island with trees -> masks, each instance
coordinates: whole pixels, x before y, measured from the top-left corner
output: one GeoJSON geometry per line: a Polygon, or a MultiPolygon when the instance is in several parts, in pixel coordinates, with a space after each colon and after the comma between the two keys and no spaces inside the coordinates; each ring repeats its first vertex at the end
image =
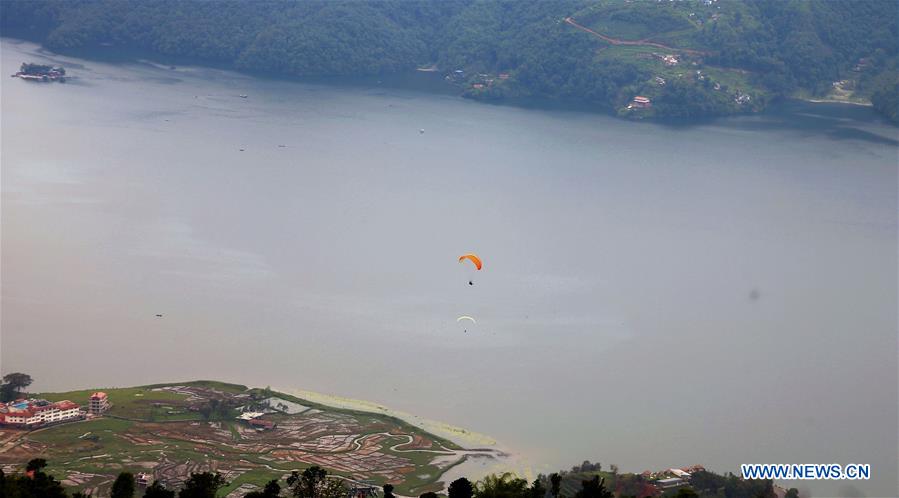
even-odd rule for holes
{"type": "Polygon", "coordinates": [[[871,104],[886,117],[896,120],[898,13],[894,0],[860,0],[849,2],[822,0],[685,0],[676,2],[596,0],[562,0],[547,2],[452,0],[417,0],[366,2],[345,0],[267,1],[218,3],[164,0],[154,2],[118,1],[13,0],[0,3],[0,20],[4,34],[35,40],[58,52],[86,54],[115,51],[150,52],[161,58],[187,58],[250,72],[295,77],[376,75],[424,70],[440,72],[467,97],[498,102],[564,102],[636,118],[682,119],[760,111],[783,97],[871,104]]]}
{"type": "Polygon", "coordinates": [[[63,83],[66,81],[66,72],[64,68],[60,66],[55,66],[32,63],[23,63],[19,71],[10,76],[29,81],[49,82],[56,81],[63,83]]]}

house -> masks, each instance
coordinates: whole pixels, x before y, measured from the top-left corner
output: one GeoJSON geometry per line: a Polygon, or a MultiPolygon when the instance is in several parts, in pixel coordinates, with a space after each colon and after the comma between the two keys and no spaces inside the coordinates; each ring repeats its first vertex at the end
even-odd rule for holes
{"type": "Polygon", "coordinates": [[[632,101],[626,108],[631,109],[648,108],[652,106],[651,101],[648,97],[642,96],[635,96],[632,101]]]}
{"type": "Polygon", "coordinates": [[[263,412],[245,412],[237,416],[238,420],[247,421],[258,418],[259,418],[266,414],[263,412]]]}
{"type": "Polygon", "coordinates": [[[480,83],[476,83],[472,85],[473,90],[474,89],[478,89],[478,90],[486,88],[485,87],[485,85],[480,83]]]}
{"type": "Polygon", "coordinates": [[[660,489],[664,491],[665,490],[673,489],[687,485],[688,483],[687,481],[681,478],[676,477],[674,478],[661,479],[654,482],[655,485],[660,489]]]}
{"type": "Polygon", "coordinates": [[[499,73],[498,78],[501,80],[507,80],[510,78],[510,74],[508,73],[499,73]]]}
{"type": "Polygon", "coordinates": [[[689,479],[691,475],[691,474],[683,470],[675,468],[672,468],[667,471],[677,477],[685,479],[689,479]]]}
{"type": "Polygon", "coordinates": [[[135,477],[135,481],[138,487],[143,488],[150,486],[153,482],[154,478],[152,474],[140,472],[135,477]]]}
{"type": "Polygon", "coordinates": [[[741,105],[747,104],[751,102],[751,96],[738,90],[734,97],[735,102],[741,105]]]}
{"type": "Polygon", "coordinates": [[[659,76],[657,76],[654,78],[654,82],[660,86],[664,86],[666,84],[666,80],[663,78],[659,76]]]}
{"type": "Polygon", "coordinates": [[[110,408],[110,404],[108,399],[108,395],[104,392],[94,392],[89,399],[89,413],[96,415],[102,414],[110,408]]]}
{"type": "Polygon", "coordinates": [[[356,484],[354,483],[352,487],[348,489],[347,498],[378,498],[378,494],[379,488],[374,486],[363,484],[356,484]]]}
{"type": "Polygon", "coordinates": [[[275,428],[276,424],[272,421],[268,420],[256,419],[252,419],[248,421],[248,422],[251,427],[261,430],[271,430],[275,428]]]}

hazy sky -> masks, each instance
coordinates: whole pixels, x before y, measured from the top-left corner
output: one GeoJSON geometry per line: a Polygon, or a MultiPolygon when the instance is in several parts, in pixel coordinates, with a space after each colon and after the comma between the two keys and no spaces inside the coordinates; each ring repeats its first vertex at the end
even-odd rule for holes
{"type": "MultiPolygon", "coordinates": [[[[683,128],[628,122],[597,115],[482,105],[451,96],[370,87],[340,88],[256,80],[220,71],[140,65],[118,66],[67,60],[71,83],[38,85],[2,78],[2,371],[30,372],[39,391],[209,378],[259,385],[291,386],[365,399],[488,434],[522,455],[534,471],[549,471],[590,458],[631,471],[702,463],[718,471],[737,471],[740,463],[872,463],[875,481],[853,485],[868,496],[895,495],[897,474],[897,129],[878,123],[867,109],[815,107],[683,128]],[[473,277],[455,258],[468,250],[480,253],[486,265],[473,277]],[[466,334],[455,320],[462,313],[478,318],[466,334]]],[[[23,60],[41,60],[33,45],[2,42],[2,71],[10,75],[23,60]]],[[[842,484],[812,483],[818,496],[848,494],[842,484]]]]}

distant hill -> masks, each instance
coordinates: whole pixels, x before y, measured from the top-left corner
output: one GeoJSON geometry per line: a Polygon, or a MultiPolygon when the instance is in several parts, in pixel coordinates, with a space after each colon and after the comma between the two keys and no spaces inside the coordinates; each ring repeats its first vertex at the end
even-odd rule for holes
{"type": "Polygon", "coordinates": [[[7,0],[0,3],[2,34],[38,40],[55,51],[136,49],[168,56],[191,57],[247,71],[274,73],[291,76],[366,75],[410,71],[418,67],[435,66],[469,98],[500,101],[547,99],[587,103],[630,117],[686,118],[756,111],[782,95],[870,102],[884,115],[896,120],[897,60],[899,5],[893,0],[856,0],[849,2],[822,0],[682,0],[678,1],[560,0],[545,2],[452,0],[389,0],[373,2],[333,0],[228,2],[81,0],[7,0]]]}

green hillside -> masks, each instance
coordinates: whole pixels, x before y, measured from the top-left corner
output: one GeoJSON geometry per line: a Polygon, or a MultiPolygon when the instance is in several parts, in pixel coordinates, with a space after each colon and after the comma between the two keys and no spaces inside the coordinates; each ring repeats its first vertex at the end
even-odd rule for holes
{"type": "Polygon", "coordinates": [[[859,0],[847,3],[824,0],[683,0],[674,2],[601,0],[560,0],[549,2],[487,1],[470,0],[304,1],[204,2],[169,0],[8,0],[0,3],[3,34],[34,39],[57,51],[87,53],[138,50],[169,57],[187,57],[244,70],[296,77],[399,73],[434,64],[465,96],[492,101],[553,100],[585,103],[630,117],[684,118],[758,111],[780,96],[797,96],[870,102],[885,116],[896,118],[897,51],[899,6],[894,0],[859,0]],[[628,105],[637,94],[652,99],[652,106],[628,110],[628,105]],[[665,63],[668,55],[676,56],[677,63],[665,63]]]}

